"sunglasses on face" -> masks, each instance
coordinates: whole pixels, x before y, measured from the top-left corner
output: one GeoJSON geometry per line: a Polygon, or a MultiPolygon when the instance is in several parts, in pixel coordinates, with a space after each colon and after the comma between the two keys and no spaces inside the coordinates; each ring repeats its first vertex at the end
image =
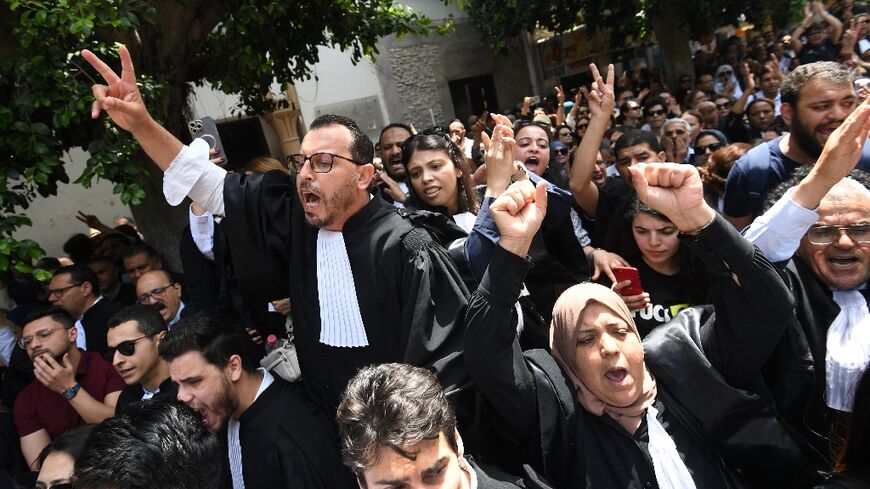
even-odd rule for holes
{"type": "Polygon", "coordinates": [[[571,136],[571,133],[569,132],[560,132],[559,135],[561,137],[571,136]]]}
{"type": "Polygon", "coordinates": [[[555,149],[554,151],[556,155],[563,156],[568,154],[568,150],[565,148],[557,148],[559,149],[555,149]]]}
{"type": "Polygon", "coordinates": [[[711,154],[725,146],[721,143],[717,142],[704,146],[695,146],[695,152],[698,154],[704,154],[709,151],[711,154]]]}
{"type": "Polygon", "coordinates": [[[154,333],[150,335],[146,335],[133,339],[123,341],[114,347],[108,347],[107,354],[109,359],[113,358],[116,351],[122,355],[122,356],[129,357],[135,354],[135,346],[138,341],[145,338],[149,338],[158,333],[154,333]]]}
{"type": "Polygon", "coordinates": [[[657,110],[653,110],[649,111],[648,115],[651,116],[658,116],[663,115],[665,114],[665,110],[661,109],[657,110]]]}
{"type": "Polygon", "coordinates": [[[733,106],[732,102],[724,102],[726,103],[716,104],[716,108],[719,110],[722,110],[729,109],[733,106]]]}

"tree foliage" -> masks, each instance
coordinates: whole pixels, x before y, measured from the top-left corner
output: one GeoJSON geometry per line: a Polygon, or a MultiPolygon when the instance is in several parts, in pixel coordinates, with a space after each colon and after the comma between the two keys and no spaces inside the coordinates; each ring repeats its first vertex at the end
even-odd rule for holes
{"type": "Polygon", "coordinates": [[[89,48],[104,59],[117,61],[117,43],[125,43],[133,54],[142,93],[152,114],[178,136],[183,137],[191,84],[211,83],[215,88],[241,97],[243,113],[260,114],[287,104],[284,100],[264,97],[274,82],[290,82],[311,76],[311,66],[318,61],[317,46],[334,46],[351,52],[354,62],[377,54],[376,43],[380,37],[393,34],[444,32],[450,25],[433,26],[430,19],[389,0],[310,0],[303,2],[278,2],[263,0],[74,0],[6,0],[0,7],[0,159],[0,275],[11,265],[26,273],[33,271],[26,262],[43,254],[36,243],[11,239],[13,230],[32,224],[25,211],[36,196],[55,195],[58,183],[69,183],[62,156],[72,148],[83,147],[91,153],[84,172],[74,180],[87,188],[95,178],[110,180],[122,202],[136,207],[146,201],[145,180],[150,166],[133,140],[106,120],[90,119],[91,87],[97,76],[79,56],[80,49],[89,48]]]}
{"type": "Polygon", "coordinates": [[[799,12],[802,2],[798,0],[532,0],[528,1],[510,0],[457,0],[460,8],[468,13],[474,26],[484,35],[484,39],[498,52],[503,51],[509,39],[521,33],[541,28],[557,33],[562,33],[584,23],[593,32],[604,28],[610,30],[614,42],[619,43],[628,36],[645,38],[650,31],[649,20],[650,16],[672,16],[694,37],[709,33],[721,26],[736,23],[741,14],[745,15],[747,21],[762,24],[770,20],[776,25],[784,25],[795,12],[799,12]]]}

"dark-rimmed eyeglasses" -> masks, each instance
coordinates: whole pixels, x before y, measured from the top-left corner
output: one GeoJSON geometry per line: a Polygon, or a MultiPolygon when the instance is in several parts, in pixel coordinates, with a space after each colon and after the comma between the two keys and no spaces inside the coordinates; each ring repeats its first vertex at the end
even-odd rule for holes
{"type": "Polygon", "coordinates": [[[33,340],[37,339],[42,342],[49,338],[55,331],[66,330],[66,328],[46,328],[38,331],[31,335],[21,337],[18,341],[18,345],[21,349],[26,350],[33,340]]]}
{"type": "Polygon", "coordinates": [[[176,284],[174,282],[165,286],[153,289],[138,296],[136,301],[140,304],[147,304],[148,299],[157,299],[162,298],[165,292],[168,288],[176,284]]]}
{"type": "Polygon", "coordinates": [[[159,333],[159,332],[132,339],[123,341],[114,347],[107,347],[107,358],[112,359],[116,351],[122,355],[122,356],[129,357],[135,354],[135,348],[136,342],[145,338],[149,338],[159,333]]]}
{"type": "Polygon", "coordinates": [[[711,154],[725,146],[721,142],[717,142],[713,143],[704,146],[698,145],[694,146],[695,153],[700,154],[705,154],[708,150],[711,154]]]}
{"type": "Polygon", "coordinates": [[[870,224],[864,223],[842,226],[817,225],[810,227],[806,234],[810,243],[817,245],[829,245],[839,240],[842,232],[845,232],[853,242],[865,244],[870,243],[870,224]]]}
{"type": "Polygon", "coordinates": [[[350,158],[335,154],[326,152],[318,152],[307,156],[300,154],[293,154],[288,156],[286,162],[286,169],[292,173],[299,173],[306,162],[310,162],[312,171],[316,173],[328,173],[332,169],[335,157],[337,158],[348,161],[357,165],[364,165],[365,163],[358,162],[350,158]]]}
{"type": "Polygon", "coordinates": [[[56,289],[48,289],[48,295],[49,299],[55,297],[59,298],[63,296],[67,291],[74,287],[79,287],[83,283],[76,283],[67,286],[56,289]]]}

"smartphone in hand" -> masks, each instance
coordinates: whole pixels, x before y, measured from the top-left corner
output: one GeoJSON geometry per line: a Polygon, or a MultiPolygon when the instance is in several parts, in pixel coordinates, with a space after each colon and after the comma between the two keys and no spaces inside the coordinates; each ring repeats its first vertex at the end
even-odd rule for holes
{"type": "Polygon", "coordinates": [[[225,168],[228,163],[228,159],[223,147],[218,129],[214,120],[212,117],[207,116],[199,119],[188,122],[188,128],[193,138],[200,138],[204,140],[209,144],[209,149],[219,149],[218,156],[223,157],[225,161],[219,165],[225,168]]]}
{"type": "Polygon", "coordinates": [[[613,267],[612,271],[618,283],[628,280],[632,281],[630,285],[620,290],[619,294],[623,296],[632,296],[641,294],[644,292],[642,287],[638,270],[633,267],[613,267]]]}

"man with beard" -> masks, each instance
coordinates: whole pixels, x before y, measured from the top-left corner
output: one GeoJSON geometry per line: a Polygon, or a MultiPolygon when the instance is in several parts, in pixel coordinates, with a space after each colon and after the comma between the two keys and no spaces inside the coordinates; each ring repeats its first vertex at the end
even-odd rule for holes
{"type": "Polygon", "coordinates": [[[405,180],[406,174],[405,167],[402,163],[402,143],[413,135],[410,127],[401,123],[391,123],[382,129],[379,139],[379,155],[381,159],[385,176],[380,172],[376,173],[375,179],[382,191],[382,196],[389,199],[397,207],[402,207],[409,189],[405,180]]]}
{"type": "Polygon", "coordinates": [[[61,434],[80,425],[98,423],[114,414],[116,403],[124,384],[113,367],[97,353],[80,350],[76,347],[76,337],[78,333],[74,320],[68,312],[59,308],[36,309],[28,317],[18,344],[32,360],[36,379],[19,394],[14,404],[14,418],[20,437],[21,449],[28,466],[32,466],[44,447],[61,434]]]}
{"type": "Polygon", "coordinates": [[[181,298],[181,285],[171,279],[169,274],[163,270],[155,270],[143,274],[136,283],[136,294],[138,303],[154,306],[161,315],[169,331],[183,317],[187,314],[185,305],[181,298]]]}
{"type": "Polygon", "coordinates": [[[327,412],[334,412],[347,381],[364,365],[395,361],[431,368],[448,391],[458,395],[469,380],[460,354],[463,340],[462,318],[469,294],[446,251],[431,236],[369,190],[374,174],[372,142],[352,119],[328,114],[315,119],[301,143],[301,153],[288,157],[291,174],[280,172],[246,175],[229,173],[209,161],[208,143],[197,138],[187,147],[150,117],[139,92],[129,51],[121,46],[122,76],[85,49],[83,55],[109,85],[94,85],[93,118],[105,109],[115,124],[130,132],[164,173],[164,193],[169,204],[179,205],[187,195],[211,213],[225,215],[224,223],[242,296],[257,300],[291,299],[295,340],[300,366],[309,395],[327,412]]]}
{"type": "MultiPolygon", "coordinates": [[[[859,101],[853,90],[853,74],[836,62],[819,62],[799,66],[786,77],[781,89],[781,116],[789,130],[787,134],[755,147],[737,161],[728,176],[724,197],[724,213],[731,223],[739,229],[744,228],[758,212],[764,195],[771,189],[789,177],[798,166],[814,164],[830,134],[839,127],[857,105],[859,101]]],[[[857,167],[862,170],[870,170],[870,147],[865,146],[857,167]]]]}
{"type": "Polygon", "coordinates": [[[225,318],[198,316],[181,322],[160,345],[160,354],[169,364],[170,377],[178,384],[178,399],[200,413],[204,425],[216,432],[226,441],[226,457],[232,487],[249,489],[283,487],[318,488],[354,488],[353,477],[342,466],[332,419],[310,401],[301,383],[289,383],[258,367],[257,359],[239,325],[225,318]]]}
{"type": "Polygon", "coordinates": [[[841,431],[853,407],[856,385],[870,363],[870,338],[867,283],[870,271],[870,176],[854,168],[867,142],[867,135],[870,130],[870,106],[866,101],[830,136],[818,161],[813,167],[798,168],[790,179],[776,187],[765,201],[770,208],[752,224],[745,235],[772,261],[779,263],[795,298],[795,312],[799,322],[786,330],[763,370],[765,380],[780,413],[821,452],[833,459],[829,450],[845,438],[841,431]]]}

